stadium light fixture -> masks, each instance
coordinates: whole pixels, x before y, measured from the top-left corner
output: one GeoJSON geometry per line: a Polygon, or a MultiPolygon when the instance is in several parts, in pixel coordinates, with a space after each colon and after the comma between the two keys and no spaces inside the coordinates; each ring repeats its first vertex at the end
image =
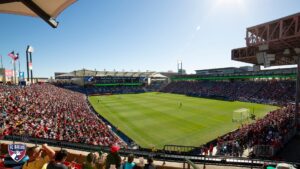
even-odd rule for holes
{"type": "Polygon", "coordinates": [[[31,83],[33,83],[33,77],[32,62],[32,53],[34,52],[34,48],[32,46],[28,45],[26,50],[26,54],[27,70],[27,79],[28,83],[30,78],[31,83]]]}
{"type": "Polygon", "coordinates": [[[53,28],[57,28],[59,23],[60,22],[57,22],[54,18],[50,18],[47,23],[49,23],[49,26],[50,24],[53,28]]]}
{"type": "Polygon", "coordinates": [[[32,46],[28,45],[26,52],[31,53],[35,52],[34,51],[34,48],[32,46]]]}

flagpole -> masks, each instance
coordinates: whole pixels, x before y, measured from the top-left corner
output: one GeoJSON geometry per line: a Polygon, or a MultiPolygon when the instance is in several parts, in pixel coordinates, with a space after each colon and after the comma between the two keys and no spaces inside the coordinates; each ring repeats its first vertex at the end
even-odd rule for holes
{"type": "Polygon", "coordinates": [[[16,78],[16,62],[17,61],[13,60],[14,66],[14,83],[16,84],[17,83],[16,78]]]}
{"type": "Polygon", "coordinates": [[[21,71],[20,66],[20,58],[19,53],[17,53],[18,61],[18,74],[19,74],[18,78],[19,76],[18,81],[20,84],[20,77],[21,79],[20,74],[21,71]]]}

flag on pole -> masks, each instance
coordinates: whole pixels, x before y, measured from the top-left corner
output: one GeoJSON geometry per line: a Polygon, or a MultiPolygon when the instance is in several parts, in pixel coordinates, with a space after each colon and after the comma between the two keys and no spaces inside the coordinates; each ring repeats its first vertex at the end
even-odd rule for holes
{"type": "Polygon", "coordinates": [[[12,58],[14,61],[18,60],[19,57],[13,53],[15,52],[13,51],[7,55],[12,58]]]}
{"type": "Polygon", "coordinates": [[[19,53],[18,53],[14,56],[16,56],[15,59],[16,60],[20,59],[19,58],[19,53]]]}
{"type": "Polygon", "coordinates": [[[32,70],[32,62],[29,62],[29,69],[32,70]]]}

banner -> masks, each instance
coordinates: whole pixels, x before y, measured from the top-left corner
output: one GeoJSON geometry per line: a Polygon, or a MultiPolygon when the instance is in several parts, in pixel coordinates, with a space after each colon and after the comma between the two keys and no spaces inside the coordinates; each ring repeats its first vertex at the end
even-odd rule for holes
{"type": "Polygon", "coordinates": [[[92,82],[94,79],[95,78],[91,76],[89,77],[85,77],[84,80],[86,82],[92,82]]]}
{"type": "Polygon", "coordinates": [[[33,69],[32,66],[32,62],[29,62],[29,69],[32,70],[33,69]]]}
{"type": "Polygon", "coordinates": [[[8,77],[13,77],[14,73],[14,72],[15,71],[11,70],[6,69],[5,72],[5,76],[8,77]]]}

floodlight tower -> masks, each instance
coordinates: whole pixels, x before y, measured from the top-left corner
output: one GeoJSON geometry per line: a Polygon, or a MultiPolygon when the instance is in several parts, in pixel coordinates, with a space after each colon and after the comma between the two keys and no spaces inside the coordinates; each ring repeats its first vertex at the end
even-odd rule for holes
{"type": "Polygon", "coordinates": [[[183,60],[179,60],[177,63],[177,70],[178,74],[183,74],[182,61],[183,60]]]}
{"type": "Polygon", "coordinates": [[[29,83],[29,77],[31,82],[32,84],[33,82],[33,78],[32,63],[32,53],[34,52],[34,48],[32,46],[28,45],[27,47],[26,54],[27,70],[27,80],[29,83]],[[30,71],[31,76],[29,76],[29,69],[30,71]]]}

